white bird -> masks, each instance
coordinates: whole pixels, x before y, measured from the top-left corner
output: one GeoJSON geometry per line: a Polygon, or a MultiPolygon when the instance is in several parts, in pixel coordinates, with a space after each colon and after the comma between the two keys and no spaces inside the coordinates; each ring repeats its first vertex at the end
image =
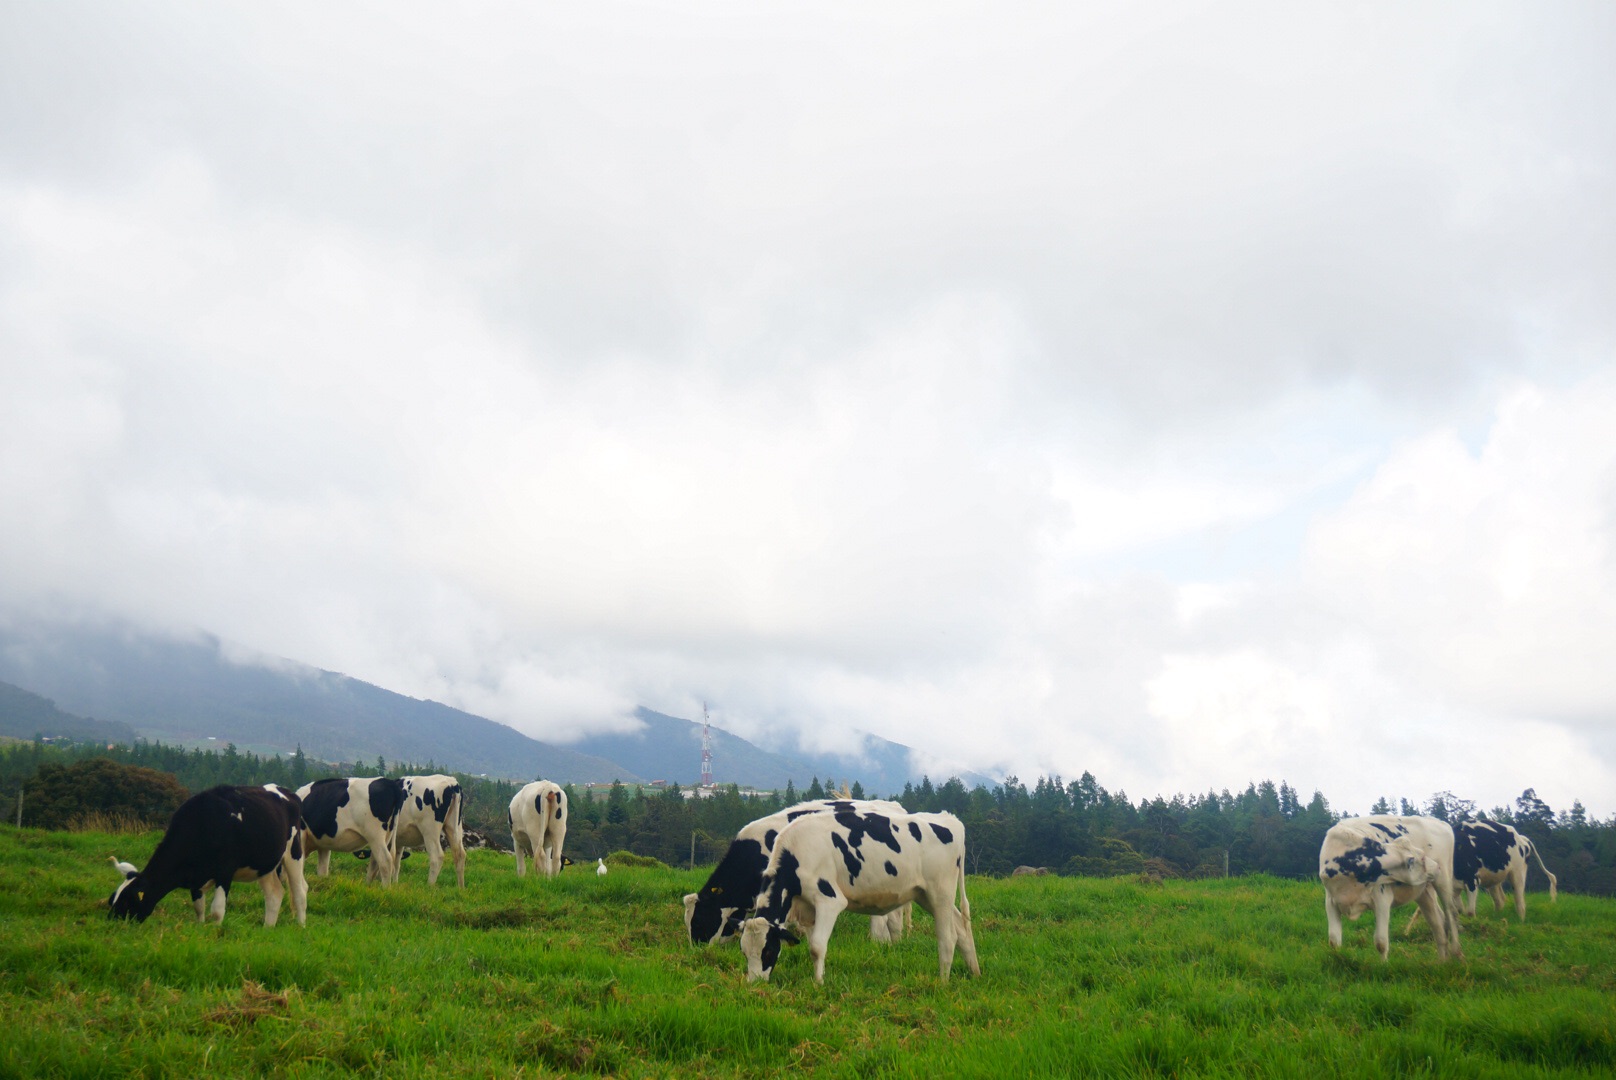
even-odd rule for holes
{"type": "Polygon", "coordinates": [[[138,873],[138,869],[132,864],[118,860],[115,855],[109,855],[109,860],[118,871],[127,878],[138,873]]]}
{"type": "Polygon", "coordinates": [[[597,876],[604,876],[608,873],[608,869],[601,858],[597,858],[597,868],[596,872],[597,876]]]}

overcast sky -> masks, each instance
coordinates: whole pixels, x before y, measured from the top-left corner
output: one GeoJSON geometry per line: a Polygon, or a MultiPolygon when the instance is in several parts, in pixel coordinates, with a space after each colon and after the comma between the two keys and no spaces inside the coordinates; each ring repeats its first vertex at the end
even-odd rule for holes
{"type": "Polygon", "coordinates": [[[304,4],[17,3],[0,6],[0,602],[225,639],[475,711],[554,742],[625,725],[637,704],[764,738],[799,729],[811,746],[845,749],[864,730],[985,771],[1095,777],[1135,798],[1283,780],[1344,810],[1447,790],[1492,808],[1532,787],[1554,807],[1616,813],[1616,13],[1611,4],[1069,4],[755,5],[304,4]]]}

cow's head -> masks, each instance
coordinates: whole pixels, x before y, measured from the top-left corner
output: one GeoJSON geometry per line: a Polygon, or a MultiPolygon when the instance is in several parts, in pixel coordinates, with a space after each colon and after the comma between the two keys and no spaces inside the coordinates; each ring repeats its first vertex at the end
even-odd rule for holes
{"type": "Polygon", "coordinates": [[[768,981],[777,962],[782,944],[797,944],[801,941],[796,934],[761,917],[754,917],[742,923],[741,946],[747,961],[747,981],[768,981]]]}
{"type": "Polygon", "coordinates": [[[1382,866],[1387,876],[1397,883],[1419,888],[1431,883],[1438,877],[1438,865],[1436,861],[1418,853],[1406,856],[1399,852],[1393,852],[1381,860],[1382,866]]]}
{"type": "Polygon", "coordinates": [[[137,873],[126,877],[109,899],[109,918],[134,919],[138,922],[144,922],[151,913],[160,897],[156,891],[151,889],[143,874],[137,873]]]}
{"type": "Polygon", "coordinates": [[[718,897],[722,889],[707,887],[699,893],[686,894],[684,899],[687,931],[692,942],[698,944],[714,944],[728,939],[726,932],[737,907],[723,905],[718,897]]]}

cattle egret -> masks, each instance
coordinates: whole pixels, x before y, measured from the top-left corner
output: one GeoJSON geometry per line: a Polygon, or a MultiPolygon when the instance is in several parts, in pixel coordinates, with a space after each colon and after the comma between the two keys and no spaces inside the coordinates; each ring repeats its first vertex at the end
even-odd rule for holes
{"type": "Polygon", "coordinates": [[[601,858],[597,858],[597,876],[604,876],[608,873],[608,869],[601,858]]]}

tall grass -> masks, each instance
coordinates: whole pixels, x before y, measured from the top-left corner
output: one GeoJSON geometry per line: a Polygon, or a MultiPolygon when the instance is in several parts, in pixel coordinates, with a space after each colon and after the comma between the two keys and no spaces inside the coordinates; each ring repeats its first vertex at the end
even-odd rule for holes
{"type": "Polygon", "coordinates": [[[169,896],[145,925],[107,922],[103,903],[116,883],[106,853],[141,864],[157,837],[0,830],[0,1076],[388,1075],[857,1076],[1432,1076],[1610,1075],[1616,1068],[1616,902],[1566,895],[1554,906],[1533,896],[1526,925],[1487,914],[1465,922],[1466,963],[1439,964],[1423,924],[1410,939],[1395,934],[1390,963],[1378,960],[1367,923],[1351,924],[1343,951],[1328,950],[1318,886],[1266,878],[1144,884],[1132,879],[972,879],[969,888],[984,977],[938,980],[930,920],[919,914],[915,934],[892,947],[868,942],[865,920],[847,915],[830,945],[825,986],[815,986],[805,949],[787,950],[770,984],[747,985],[738,948],[694,949],[685,943],[680,898],[704,873],[618,866],[600,878],[583,862],[551,881],[516,877],[510,855],[471,851],[464,893],[443,880],[431,889],[412,859],[395,889],[366,886],[360,862],[337,856],[332,878],[311,878],[308,925],[264,928],[259,890],[237,885],[224,926],[197,925],[184,895],[169,896]]]}

